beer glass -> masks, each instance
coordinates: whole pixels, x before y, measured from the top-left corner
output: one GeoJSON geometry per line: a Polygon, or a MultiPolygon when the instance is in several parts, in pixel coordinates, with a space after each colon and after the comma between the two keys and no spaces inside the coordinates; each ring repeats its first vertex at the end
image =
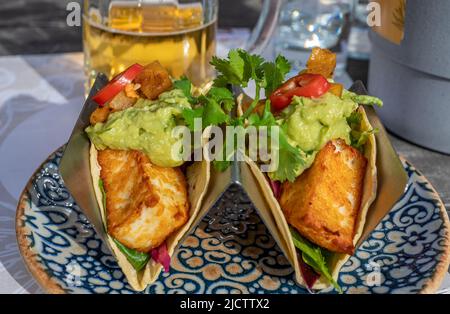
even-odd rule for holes
{"type": "MultiPolygon", "coordinates": [[[[84,68],[87,79],[86,90],[90,88],[97,74],[101,72],[112,78],[134,63],[146,64],[156,60],[169,70],[170,74],[175,78],[186,75],[195,85],[199,85],[213,78],[214,74],[212,67],[209,63],[216,50],[216,35],[218,8],[218,0],[85,0],[83,11],[83,26],[84,68]]],[[[254,52],[259,52],[265,47],[276,24],[277,13],[279,8],[279,0],[266,0],[263,4],[262,12],[247,47],[254,52]]]]}

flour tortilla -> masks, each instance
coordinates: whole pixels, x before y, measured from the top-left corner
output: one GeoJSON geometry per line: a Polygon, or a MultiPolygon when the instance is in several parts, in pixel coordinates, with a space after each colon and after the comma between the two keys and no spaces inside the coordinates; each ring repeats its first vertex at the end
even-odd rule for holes
{"type": "MultiPolygon", "coordinates": [[[[171,257],[179,242],[187,231],[188,232],[200,209],[205,193],[206,193],[210,177],[210,163],[206,161],[196,162],[189,166],[186,171],[186,176],[188,185],[189,211],[189,219],[186,224],[165,240],[169,254],[171,257]]],[[[119,249],[111,236],[107,235],[107,240],[116,258],[118,263],[126,277],[130,285],[134,290],[139,291],[143,290],[157,279],[162,269],[162,265],[150,259],[146,266],[140,271],[136,271],[129,262],[126,257],[119,249]]],[[[101,167],[98,163],[96,147],[91,144],[90,153],[90,158],[91,174],[94,188],[98,204],[101,211],[102,219],[105,226],[106,224],[106,212],[103,206],[102,195],[99,185],[101,167]]]]}
{"type": "MultiPolygon", "coordinates": [[[[290,259],[294,264],[295,276],[298,283],[303,286],[307,286],[301,274],[296,250],[286,219],[278,202],[273,193],[267,178],[261,171],[257,164],[246,157],[246,161],[256,179],[260,184],[265,198],[273,212],[280,233],[287,241],[289,253],[291,254],[290,259]]],[[[377,185],[376,152],[376,143],[375,136],[371,133],[364,148],[364,154],[368,162],[364,182],[361,205],[356,224],[356,229],[353,242],[356,245],[361,236],[363,231],[368,209],[376,197],[377,185]]],[[[334,279],[337,280],[339,275],[340,270],[350,257],[351,255],[334,253],[329,262],[330,270],[334,279]]],[[[361,130],[368,131],[373,129],[368,119],[364,109],[361,105],[358,110],[362,115],[361,130]]],[[[332,285],[322,276],[314,285],[313,289],[318,290],[329,289],[332,285]]],[[[238,114],[243,112],[239,105],[238,114]]]]}

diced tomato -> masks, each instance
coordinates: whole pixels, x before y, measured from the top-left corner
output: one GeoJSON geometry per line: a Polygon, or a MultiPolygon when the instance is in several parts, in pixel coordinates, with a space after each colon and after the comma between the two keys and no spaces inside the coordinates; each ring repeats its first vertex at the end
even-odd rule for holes
{"type": "Polygon", "coordinates": [[[116,76],[104,87],[95,95],[93,96],[92,100],[96,102],[100,106],[104,106],[107,102],[113,98],[123,90],[124,90],[127,84],[131,83],[142,70],[143,66],[136,63],[131,66],[121,73],[116,76]]]}
{"type": "Polygon", "coordinates": [[[304,73],[306,74],[301,74],[294,77],[285,82],[284,84],[274,91],[270,97],[272,108],[276,111],[282,110],[288,106],[291,102],[294,96],[301,96],[305,97],[316,98],[321,96],[327,92],[330,88],[330,84],[326,78],[319,74],[312,74],[304,73]]]}

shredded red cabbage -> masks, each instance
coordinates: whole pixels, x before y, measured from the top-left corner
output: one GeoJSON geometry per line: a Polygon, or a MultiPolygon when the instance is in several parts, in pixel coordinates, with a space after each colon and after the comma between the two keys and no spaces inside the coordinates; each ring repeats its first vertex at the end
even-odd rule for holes
{"type": "Polygon", "coordinates": [[[302,276],[308,288],[308,289],[312,289],[315,283],[320,277],[320,275],[315,272],[312,267],[305,263],[302,257],[302,253],[297,249],[297,255],[302,276]]]}
{"type": "Polygon", "coordinates": [[[269,178],[269,183],[270,185],[274,195],[277,200],[280,197],[281,193],[281,183],[278,181],[274,181],[270,179],[269,178]]]}
{"type": "Polygon", "coordinates": [[[158,247],[152,250],[151,251],[151,256],[154,261],[162,265],[164,269],[164,272],[168,272],[170,268],[170,265],[171,259],[168,253],[166,244],[165,242],[158,247]]]}

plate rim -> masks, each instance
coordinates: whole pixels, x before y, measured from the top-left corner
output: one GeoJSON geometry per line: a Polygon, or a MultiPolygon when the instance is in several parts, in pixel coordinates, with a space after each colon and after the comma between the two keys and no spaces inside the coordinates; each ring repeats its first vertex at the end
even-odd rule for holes
{"type": "Polygon", "coordinates": [[[28,180],[20,195],[16,209],[15,224],[16,238],[21,258],[27,270],[38,283],[41,288],[47,293],[52,294],[66,294],[67,292],[57,283],[53,279],[40,265],[37,261],[36,258],[37,253],[29,249],[29,239],[28,241],[22,218],[24,214],[24,207],[29,199],[27,191],[34,177],[52,155],[56,154],[64,145],[62,145],[49,154],[47,158],[38,166],[28,180]]]}
{"type": "Polygon", "coordinates": [[[441,261],[437,265],[434,273],[432,277],[426,281],[422,289],[418,294],[431,294],[436,292],[439,288],[445,276],[449,270],[450,264],[450,221],[448,213],[444,203],[442,199],[432,183],[431,183],[427,177],[422,174],[414,165],[405,158],[399,154],[400,159],[410,164],[419,175],[425,178],[431,189],[433,194],[437,195],[438,203],[441,215],[447,230],[446,235],[446,240],[445,245],[446,249],[443,254],[441,261]]]}
{"type": "MultiPolygon", "coordinates": [[[[65,145],[62,145],[51,153],[35,170],[28,180],[20,195],[16,209],[15,224],[16,238],[21,258],[28,271],[46,293],[53,294],[66,294],[67,292],[40,266],[36,259],[37,253],[29,249],[29,244],[22,218],[24,214],[26,203],[29,199],[27,191],[34,177],[52,155],[56,154],[65,145]]],[[[437,197],[438,205],[445,228],[447,230],[445,238],[445,250],[442,257],[436,266],[433,275],[425,282],[423,287],[417,294],[431,294],[437,291],[449,268],[450,264],[450,220],[445,206],[439,194],[431,182],[414,165],[401,155],[399,157],[403,162],[407,162],[419,176],[423,177],[429,185],[432,193],[437,197]]]]}

